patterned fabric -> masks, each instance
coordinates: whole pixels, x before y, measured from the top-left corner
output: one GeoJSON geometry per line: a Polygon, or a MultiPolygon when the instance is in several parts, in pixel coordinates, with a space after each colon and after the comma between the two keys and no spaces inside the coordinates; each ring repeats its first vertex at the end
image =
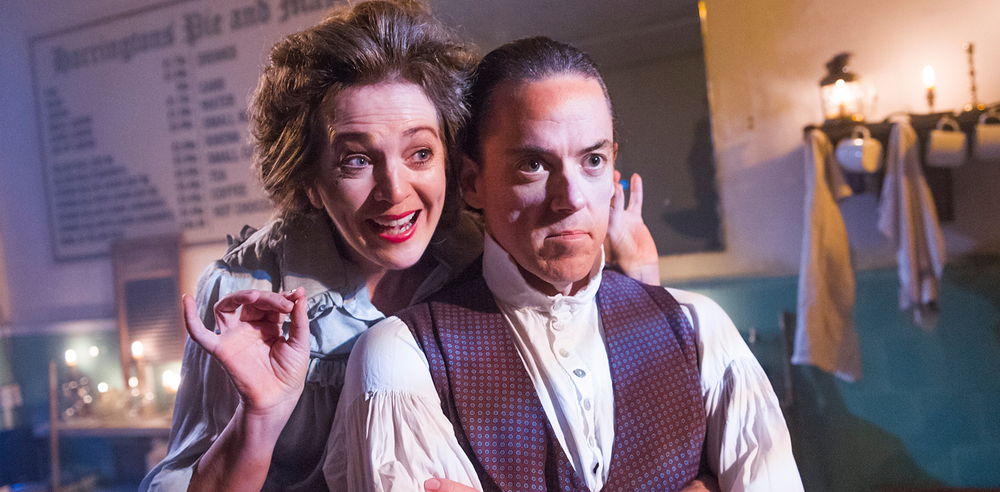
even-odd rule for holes
{"type": "Polygon", "coordinates": [[[675,299],[662,287],[649,286],[612,272],[605,272],[597,300],[606,338],[615,396],[615,442],[607,490],[680,490],[697,476],[706,427],[697,358],[697,344],[692,327],[675,299]]]}
{"type": "MultiPolygon", "coordinates": [[[[552,429],[499,311],[482,277],[479,263],[470,267],[464,276],[430,300],[396,315],[408,325],[426,355],[445,415],[454,423],[456,436],[475,466],[486,491],[587,491],[585,483],[574,471],[552,429]]],[[[679,490],[697,476],[705,427],[694,333],[676,301],[663,288],[646,286],[613,272],[606,272],[596,298],[606,337],[612,377],[614,383],[616,440],[606,490],[679,490]]]]}

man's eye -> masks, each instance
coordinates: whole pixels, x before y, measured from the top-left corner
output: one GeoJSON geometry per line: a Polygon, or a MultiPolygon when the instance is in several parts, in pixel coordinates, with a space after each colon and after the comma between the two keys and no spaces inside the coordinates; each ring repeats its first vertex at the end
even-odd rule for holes
{"type": "Polygon", "coordinates": [[[534,160],[530,160],[532,161],[527,161],[520,166],[520,169],[525,172],[533,173],[542,171],[544,167],[540,161],[534,160]]]}
{"type": "Polygon", "coordinates": [[[599,167],[603,165],[605,161],[604,157],[598,154],[592,154],[587,157],[586,163],[590,167],[599,167]]]}

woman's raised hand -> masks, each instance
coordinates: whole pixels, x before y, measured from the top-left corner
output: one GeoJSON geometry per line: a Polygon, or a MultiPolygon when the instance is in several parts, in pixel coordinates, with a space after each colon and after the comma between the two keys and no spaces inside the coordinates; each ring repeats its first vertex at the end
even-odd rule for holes
{"type": "Polygon", "coordinates": [[[206,329],[198,315],[194,299],[186,294],[182,299],[186,329],[194,340],[221,363],[230,376],[240,395],[245,410],[251,414],[286,418],[291,414],[303,389],[309,362],[310,345],[309,328],[304,290],[300,288],[293,291],[279,293],[250,290],[231,293],[216,303],[213,310],[218,334],[206,329]],[[283,323],[287,314],[291,314],[291,325],[287,340],[282,333],[283,323]]]}
{"type": "Polygon", "coordinates": [[[606,261],[619,266],[626,275],[642,282],[653,285],[660,285],[659,259],[655,244],[647,227],[643,221],[641,213],[643,197],[642,178],[637,174],[632,174],[630,181],[630,194],[628,208],[625,207],[624,190],[620,182],[620,171],[614,170],[615,192],[612,200],[609,224],[605,245],[606,261]]]}

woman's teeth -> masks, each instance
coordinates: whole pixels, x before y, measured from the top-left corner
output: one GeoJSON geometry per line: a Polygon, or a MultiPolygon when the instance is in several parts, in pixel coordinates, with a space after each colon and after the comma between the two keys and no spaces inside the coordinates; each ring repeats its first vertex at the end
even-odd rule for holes
{"type": "Polygon", "coordinates": [[[404,232],[413,226],[417,214],[417,210],[403,217],[396,219],[387,219],[383,217],[380,217],[372,219],[376,224],[388,230],[384,231],[384,232],[392,234],[398,234],[404,232]]]}

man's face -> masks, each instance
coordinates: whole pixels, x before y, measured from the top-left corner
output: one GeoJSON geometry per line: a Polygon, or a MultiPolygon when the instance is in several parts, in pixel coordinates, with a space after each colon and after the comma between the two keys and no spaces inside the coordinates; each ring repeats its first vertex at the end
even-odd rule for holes
{"type": "Polygon", "coordinates": [[[606,235],[611,200],[614,192],[613,171],[616,148],[613,138],[612,117],[600,84],[595,79],[573,74],[563,74],[536,81],[503,83],[491,95],[489,121],[484,122],[480,162],[469,166],[463,178],[466,199],[472,206],[483,209],[488,233],[518,262],[529,282],[550,295],[556,292],[570,294],[586,283],[600,256],[601,246],[606,235]]]}

